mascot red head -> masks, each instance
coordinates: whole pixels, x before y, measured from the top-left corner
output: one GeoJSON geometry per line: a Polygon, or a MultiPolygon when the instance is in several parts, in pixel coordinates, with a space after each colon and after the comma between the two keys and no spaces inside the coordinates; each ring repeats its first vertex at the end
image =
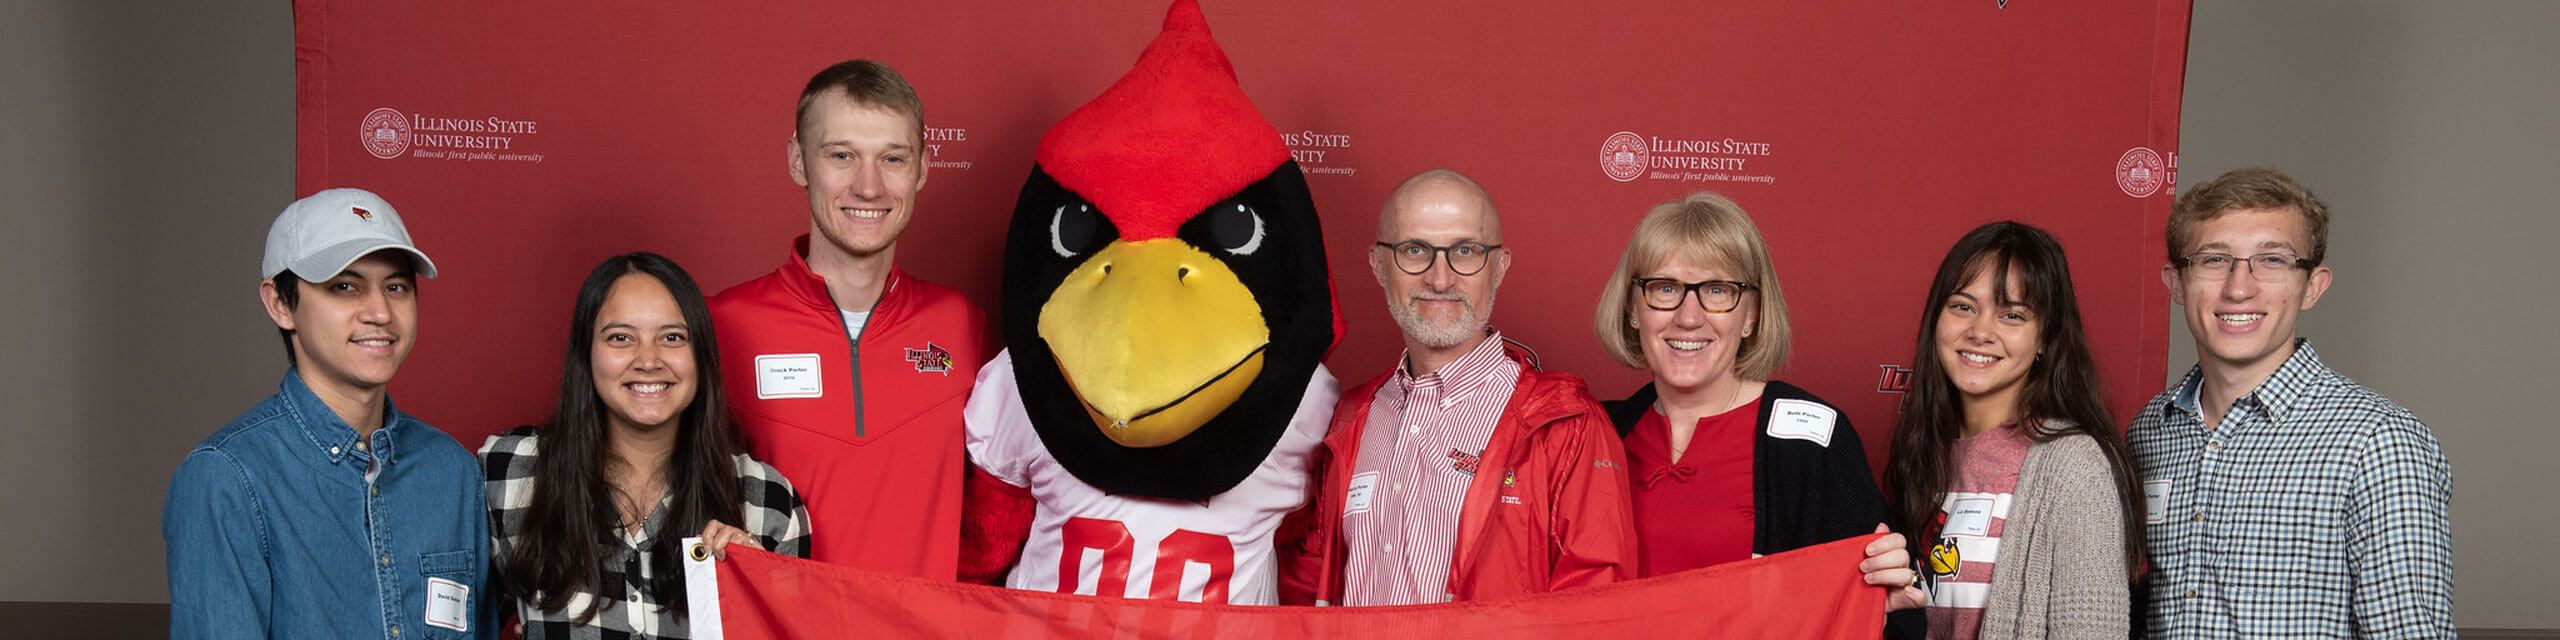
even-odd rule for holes
{"type": "Polygon", "coordinates": [[[1006,251],[1003,333],[1031,419],[1052,452],[1077,478],[1113,493],[1196,500],[1223,492],[1241,481],[1277,440],[1308,378],[1337,334],[1318,219],[1301,172],[1276,131],[1246,97],[1193,1],[1175,4],[1160,35],[1126,76],[1044,135],[1012,220],[1006,251]]]}

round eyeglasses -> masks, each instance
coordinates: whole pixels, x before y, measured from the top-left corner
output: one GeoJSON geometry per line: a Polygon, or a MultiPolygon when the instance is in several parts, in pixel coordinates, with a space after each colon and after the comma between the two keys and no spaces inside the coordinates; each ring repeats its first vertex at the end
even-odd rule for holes
{"type": "Polygon", "coordinates": [[[2254,280],[2264,283],[2275,283],[2285,281],[2295,269],[2309,269],[2316,266],[2316,262],[2285,253],[2266,253],[2243,257],[2217,252],[2201,252],[2182,257],[2176,265],[2206,280],[2218,281],[2226,279],[2245,261],[2254,280]]]}
{"type": "Polygon", "coordinates": [[[1444,254],[1452,272],[1460,276],[1473,276],[1485,267],[1492,252],[1503,247],[1499,244],[1487,244],[1469,241],[1455,243],[1448,246],[1437,246],[1418,240],[1408,240],[1396,243],[1376,242],[1376,246],[1388,248],[1398,268],[1406,274],[1419,275],[1429,271],[1433,264],[1444,254]]]}
{"type": "Polygon", "coordinates": [[[1737,308],[1746,292],[1757,288],[1753,285],[1737,281],[1713,280],[1690,283],[1671,278],[1647,278],[1639,277],[1631,279],[1645,304],[1652,309],[1666,311],[1677,310],[1691,293],[1695,293],[1701,307],[1709,313],[1725,313],[1737,308]]]}

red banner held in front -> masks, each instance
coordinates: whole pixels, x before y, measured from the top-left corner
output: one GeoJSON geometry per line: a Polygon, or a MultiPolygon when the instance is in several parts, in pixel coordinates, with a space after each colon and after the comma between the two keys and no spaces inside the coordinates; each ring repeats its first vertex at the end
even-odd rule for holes
{"type": "Polygon", "coordinates": [[[1723,638],[1873,639],[1881,635],[1886,590],[1864,584],[1856,568],[1869,535],[1742,562],[1636,581],[1505,600],[1394,607],[1259,607],[1097,597],[1015,590],[869,572],[739,548],[717,565],[719,613],[727,640],[864,636],[911,638],[1283,638],[1338,637],[1509,639],[1513,638],[1707,636],[1723,638]]]}

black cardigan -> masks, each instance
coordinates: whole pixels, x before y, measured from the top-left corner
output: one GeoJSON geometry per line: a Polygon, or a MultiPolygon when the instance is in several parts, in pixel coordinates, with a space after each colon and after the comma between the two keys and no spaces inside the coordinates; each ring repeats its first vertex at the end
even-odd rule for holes
{"type": "MultiPolygon", "coordinates": [[[[1860,440],[1844,411],[1840,413],[1827,446],[1806,440],[1770,437],[1768,427],[1775,401],[1782,399],[1801,400],[1839,409],[1807,391],[1781,381],[1770,380],[1761,395],[1754,439],[1754,534],[1753,553],[1767,555],[1871,533],[1889,517],[1860,440]]],[[[1622,440],[1653,405],[1659,396],[1650,382],[1625,400],[1602,402],[1622,440]]],[[[1920,609],[1889,614],[1885,638],[1920,638],[1926,634],[1926,618],[1920,609]]]]}

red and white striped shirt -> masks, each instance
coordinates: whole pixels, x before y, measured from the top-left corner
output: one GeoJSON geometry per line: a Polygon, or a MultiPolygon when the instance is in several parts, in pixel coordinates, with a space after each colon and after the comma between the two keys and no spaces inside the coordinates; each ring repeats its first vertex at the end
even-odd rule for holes
{"type": "Polygon", "coordinates": [[[1930,639],[1973,640],[1978,637],[2009,516],[2025,458],[2034,443],[2014,419],[1984,433],[1958,439],[1950,449],[1950,459],[1957,468],[1949,490],[1942,495],[1940,540],[1933,546],[1929,564],[1934,577],[1927,614],[1930,639]]]}
{"type": "Polygon", "coordinates": [[[1498,331],[1470,351],[1436,371],[1414,377],[1400,357],[1391,384],[1382,385],[1369,411],[1345,501],[1342,529],[1347,554],[1343,591],[1345,606],[1424,604],[1451,601],[1447,586],[1461,509],[1483,452],[1512,393],[1522,368],[1505,354],[1498,331]]]}

